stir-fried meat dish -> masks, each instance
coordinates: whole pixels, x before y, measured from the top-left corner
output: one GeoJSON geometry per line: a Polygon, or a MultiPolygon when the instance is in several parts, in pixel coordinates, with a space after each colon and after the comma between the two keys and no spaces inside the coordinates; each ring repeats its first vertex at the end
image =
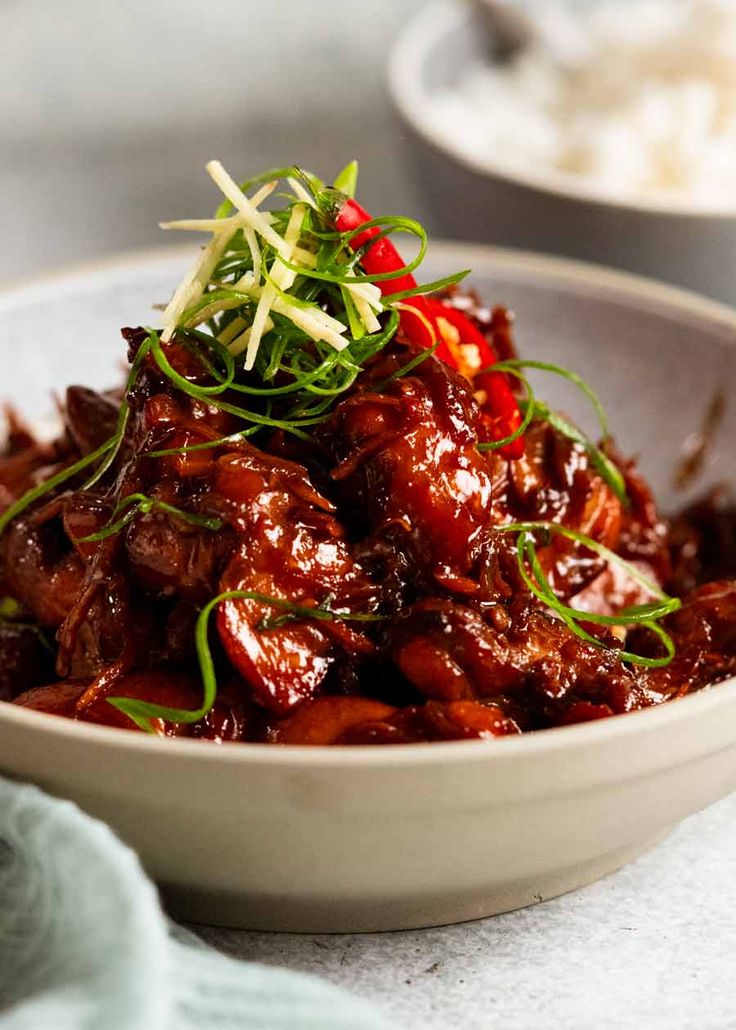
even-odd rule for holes
{"type": "Polygon", "coordinates": [[[617,454],[607,434],[598,445],[532,395],[513,347],[510,314],[445,281],[429,297],[421,292],[376,222],[342,194],[324,190],[311,209],[300,187],[287,211],[265,218],[255,202],[225,213],[189,284],[185,301],[164,313],[165,330],[125,329],[131,374],[124,390],[101,394],[81,386],[68,387],[59,438],[43,444],[12,413],[0,471],[2,585],[0,607],[0,700],[84,721],[206,739],[294,744],[384,744],[494,737],[607,717],[674,699],[736,674],[736,583],[718,577],[736,574],[736,521],[722,500],[704,502],[672,523],[662,518],[634,464],[617,454]],[[317,339],[310,319],[348,341],[317,339]],[[344,201],[338,215],[321,201],[344,201]],[[315,267],[335,279],[314,279],[315,267]]]}

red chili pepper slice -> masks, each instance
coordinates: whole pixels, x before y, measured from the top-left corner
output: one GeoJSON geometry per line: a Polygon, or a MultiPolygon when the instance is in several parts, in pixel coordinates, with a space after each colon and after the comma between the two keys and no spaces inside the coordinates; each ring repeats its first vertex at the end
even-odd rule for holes
{"type": "MultiPolygon", "coordinates": [[[[402,329],[411,340],[423,347],[432,346],[435,341],[434,323],[425,298],[418,296],[406,300],[401,315],[402,329]],[[418,317],[412,317],[411,307],[418,312],[418,317]]],[[[368,274],[379,274],[400,270],[405,267],[405,263],[395,246],[387,237],[383,237],[367,249],[360,262],[368,274]]],[[[334,217],[335,226],[341,232],[351,232],[372,219],[371,215],[354,200],[348,198],[334,217]]],[[[376,282],[382,295],[402,292],[416,288],[416,279],[409,273],[402,276],[376,282]]],[[[358,249],[380,234],[380,227],[374,226],[354,235],[351,241],[351,249],[358,249]]],[[[451,364],[451,353],[441,338],[436,353],[439,358],[451,364]]]]}
{"type": "MultiPolygon", "coordinates": [[[[456,357],[454,364],[478,389],[485,392],[487,398],[481,405],[485,424],[493,440],[503,439],[517,430],[522,421],[522,416],[506,376],[502,373],[487,373],[479,374],[471,367],[467,372],[456,357]]],[[[486,369],[497,362],[497,357],[490,343],[477,326],[460,311],[435,298],[428,298],[427,302],[436,324],[441,318],[457,332],[459,346],[470,345],[477,349],[475,356],[475,369],[486,369]]],[[[523,441],[520,437],[501,448],[501,453],[511,459],[519,459],[524,453],[523,441]]],[[[437,329],[442,334],[441,325],[437,329]]]]}
{"type": "MultiPolygon", "coordinates": [[[[459,344],[474,344],[478,349],[478,368],[486,368],[498,361],[493,348],[477,327],[459,311],[448,306],[436,299],[416,296],[403,302],[401,321],[403,331],[411,341],[425,348],[437,342],[436,356],[451,367],[459,370],[460,364],[450,343],[437,324],[437,317],[441,316],[457,333],[459,344]]],[[[506,377],[500,373],[489,373],[478,377],[468,376],[487,395],[482,407],[485,425],[492,440],[501,440],[516,431],[523,419],[506,377]]],[[[367,248],[360,262],[368,274],[378,274],[405,269],[405,263],[388,237],[383,237],[367,248]]],[[[339,232],[351,232],[372,219],[371,215],[352,198],[343,200],[331,216],[339,232]]],[[[418,283],[409,272],[404,275],[376,282],[383,296],[414,289],[418,283]]],[[[379,227],[373,226],[352,236],[351,245],[356,250],[381,233],[379,227]]],[[[524,453],[523,439],[518,438],[502,448],[500,452],[510,459],[519,459],[524,453]]]]}

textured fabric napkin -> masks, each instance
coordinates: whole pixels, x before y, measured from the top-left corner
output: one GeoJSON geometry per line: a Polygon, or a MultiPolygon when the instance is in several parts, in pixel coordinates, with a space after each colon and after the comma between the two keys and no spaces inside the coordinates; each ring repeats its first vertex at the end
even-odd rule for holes
{"type": "Polygon", "coordinates": [[[146,878],[135,855],[102,824],[84,815],[73,804],[52,799],[35,788],[0,780],[0,1030],[237,1030],[389,1030],[390,1024],[366,1004],[338,988],[311,976],[234,961],[204,946],[196,937],[166,922],[155,889],[146,878]]]}

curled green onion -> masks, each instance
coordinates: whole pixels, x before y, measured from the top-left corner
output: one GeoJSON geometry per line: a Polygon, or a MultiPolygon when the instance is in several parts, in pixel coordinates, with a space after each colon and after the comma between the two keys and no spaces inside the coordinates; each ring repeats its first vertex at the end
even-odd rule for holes
{"type": "Polygon", "coordinates": [[[466,269],[427,283],[418,284],[413,288],[385,295],[383,299],[385,304],[389,306],[396,302],[404,300],[416,296],[436,292],[457,285],[465,279],[470,273],[471,269],[466,269]]]}
{"type": "Polygon", "coordinates": [[[28,491],[7,508],[0,516],[0,534],[2,534],[9,524],[20,514],[36,501],[52,490],[69,480],[107,454],[115,444],[115,438],[111,437],[94,451],[39,484],[28,491]]]}
{"type": "Polygon", "coordinates": [[[343,272],[320,271],[296,264],[283,257],[278,258],[289,269],[308,279],[340,284],[352,284],[390,281],[411,273],[418,268],[425,256],[427,247],[427,234],[423,226],[416,220],[402,216],[382,216],[366,222],[354,229],[338,235],[343,243],[349,246],[354,237],[374,228],[380,228],[379,234],[370,237],[363,246],[356,251],[355,256],[359,262],[361,254],[368,250],[383,238],[395,232],[403,232],[416,237],[419,241],[419,248],[415,257],[404,266],[382,273],[347,275],[343,272]]]}
{"type": "Polygon", "coordinates": [[[482,452],[496,451],[513,442],[524,434],[536,414],[538,403],[529,381],[517,368],[505,366],[500,362],[490,368],[500,374],[505,372],[520,380],[524,386],[527,393],[527,407],[522,421],[515,431],[500,440],[477,443],[477,449],[482,452]]]}
{"type": "MultiPolygon", "coordinates": [[[[510,359],[497,363],[507,370],[514,368],[535,369],[549,372],[567,380],[577,387],[588,399],[596,412],[600,425],[602,438],[606,438],[609,434],[607,415],[596,393],[588,383],[576,372],[565,367],[552,363],[535,360],[517,359],[510,359]]],[[[485,371],[492,371],[497,367],[494,366],[485,371]]]]}
{"type": "Polygon", "coordinates": [[[522,580],[535,597],[554,611],[575,635],[587,642],[614,652],[622,661],[649,668],[663,667],[670,663],[676,651],[670,635],[656,621],[680,609],[682,602],[666,593],[634,565],[590,537],[557,523],[537,521],[506,524],[497,528],[500,532],[517,533],[517,560],[522,580]],[[549,535],[560,535],[579,544],[603,558],[608,563],[617,565],[656,599],[656,603],[638,605],[624,609],[617,615],[599,615],[565,605],[555,594],[539,561],[534,541],[535,533],[549,535]],[[581,622],[594,625],[627,627],[633,625],[638,625],[654,633],[665,647],[665,656],[654,658],[611,647],[591,634],[581,626],[581,622]]]}
{"type": "Polygon", "coordinates": [[[83,485],[82,489],[87,490],[96,484],[113,464],[122,445],[129,420],[130,414],[128,395],[136,382],[143,363],[150,349],[150,340],[146,339],[139,347],[131,366],[126,382],[123,396],[118,414],[118,419],[115,431],[110,440],[110,448],[106,451],[104,459],[92,475],[83,485]]]}
{"type": "Polygon", "coordinates": [[[153,330],[149,330],[148,340],[151,352],[160,370],[181,390],[201,400],[209,401],[212,396],[222,393],[230,386],[235,374],[233,359],[225,347],[212,337],[211,344],[212,348],[218,352],[226,366],[226,377],[217,379],[215,385],[207,386],[199,384],[194,384],[184,377],[170,364],[161,344],[159,334],[153,330]]]}
{"type": "Polygon", "coordinates": [[[159,510],[175,517],[188,524],[214,531],[221,529],[224,522],[218,518],[200,515],[182,510],[157,498],[153,498],[141,493],[132,493],[123,498],[116,506],[108,523],[100,530],[81,538],[75,538],[74,543],[88,543],[101,541],[115,535],[128,525],[139,514],[147,514],[154,510],[159,510]]]}
{"type": "Polygon", "coordinates": [[[220,593],[209,601],[201,610],[198,616],[195,629],[195,641],[203,689],[203,701],[200,707],[192,710],[175,708],[125,697],[107,697],[108,703],[126,715],[143,730],[154,733],[150,720],[158,719],[185,724],[191,724],[199,721],[207,715],[215,703],[217,695],[217,679],[208,637],[210,614],[221,602],[229,600],[251,600],[283,609],[287,612],[299,617],[321,620],[371,621],[380,617],[369,613],[342,613],[323,608],[302,606],[290,601],[251,591],[235,590],[220,593]]]}
{"type": "Polygon", "coordinates": [[[172,456],[185,455],[191,452],[203,451],[225,445],[237,443],[241,439],[246,438],[259,430],[260,426],[253,426],[246,430],[197,444],[186,445],[176,448],[164,448],[145,452],[145,457],[154,459],[172,456]]]}
{"type": "MultiPolygon", "coordinates": [[[[593,465],[617,497],[624,503],[628,502],[625,478],[616,465],[600,447],[562,415],[531,394],[523,404],[526,409],[523,428],[502,441],[479,445],[480,450],[498,449],[520,436],[532,419],[536,418],[547,421],[557,432],[584,447],[588,453],[593,465]]],[[[534,360],[510,359],[487,367],[478,374],[497,373],[517,374],[519,370],[528,368],[546,371],[565,379],[577,387],[587,397],[594,409],[600,425],[602,437],[606,439],[609,433],[606,413],[595,391],[578,373],[556,364],[534,360]]],[[[530,392],[529,382],[523,378],[526,389],[530,392]]]]}
{"type": "Polygon", "coordinates": [[[593,442],[572,423],[562,415],[552,409],[544,402],[537,401],[535,407],[535,416],[548,422],[557,432],[584,447],[588,453],[592,464],[622,502],[628,502],[625,479],[620,470],[604,451],[593,442]]]}
{"type": "Polygon", "coordinates": [[[212,394],[223,392],[224,386],[222,382],[212,387],[205,387],[191,382],[179,374],[170,364],[161,345],[158,333],[152,332],[150,336],[152,356],[163,373],[183,392],[194,398],[246,421],[262,426],[281,428],[304,439],[307,435],[298,427],[317,424],[322,418],[275,419],[263,414],[245,409],[224,401],[212,394]]]}

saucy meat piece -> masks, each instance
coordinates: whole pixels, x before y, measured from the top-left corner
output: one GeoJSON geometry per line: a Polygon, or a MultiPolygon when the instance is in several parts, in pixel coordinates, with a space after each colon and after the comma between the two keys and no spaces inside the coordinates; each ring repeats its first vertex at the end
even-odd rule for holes
{"type": "Polygon", "coordinates": [[[396,709],[379,701],[362,697],[325,696],[304,703],[291,715],[278,721],[271,722],[266,731],[266,740],[270,743],[282,744],[325,745],[343,742],[342,738],[351,731],[358,730],[365,726],[383,722],[395,714],[396,709]]]}
{"type": "Polygon", "coordinates": [[[288,612],[262,599],[277,598],[306,607],[331,607],[338,611],[369,612],[375,607],[378,592],[359,563],[353,558],[342,528],[332,514],[332,505],[315,491],[304,468],[294,463],[274,458],[248,447],[245,451],[220,458],[215,469],[215,489],[222,500],[226,519],[239,537],[236,549],[220,580],[220,591],[250,591],[262,597],[223,600],[217,611],[218,632],[229,659],[252,689],[259,704],[282,715],[305,699],[314,696],[342,650],[359,654],[373,649],[369,641],[346,622],[297,618],[278,624],[288,612]],[[268,629],[267,622],[275,620],[277,624],[268,629]]]}
{"type": "Polygon", "coordinates": [[[388,538],[408,554],[412,577],[429,589],[439,584],[449,589],[474,590],[467,578],[480,555],[491,499],[491,479],[485,458],[476,450],[478,411],[466,380],[430,357],[421,364],[421,374],[395,379],[380,393],[360,390],[339,404],[324,434],[338,463],[332,474],[366,511],[374,538],[388,538]]]}
{"type": "Polygon", "coordinates": [[[131,521],[99,540],[86,542],[81,539],[114,523],[115,503],[108,492],[96,497],[87,490],[72,494],[64,502],[64,528],[83,566],[83,576],[59,632],[58,673],[78,678],[99,677],[109,671],[170,665],[175,654],[191,656],[191,648],[180,648],[160,602],[204,603],[216,593],[219,576],[232,549],[232,535],[226,530],[218,532],[189,522],[185,516],[204,517],[217,514],[208,478],[183,480],[170,474],[166,459],[149,459],[156,434],[178,428],[177,418],[185,418],[179,406],[165,395],[136,396],[137,412],[115,488],[116,502],[124,502],[128,494],[140,495],[155,506],[145,512],[130,508],[131,521]],[[162,503],[185,515],[159,507],[162,503]]]}
{"type": "MultiPolygon", "coordinates": [[[[498,452],[478,453],[479,411],[467,381],[436,360],[428,358],[411,375],[392,381],[378,393],[361,388],[340,404],[323,434],[339,462],[332,473],[346,492],[359,501],[367,537],[365,550],[387,566],[415,595],[444,589],[459,595],[479,596],[479,561],[488,545],[490,528],[513,522],[546,521],[559,523],[633,559],[654,580],[661,583],[668,574],[668,538],[665,524],[659,519],[649,494],[630,466],[622,465],[632,503],[625,507],[598,471],[586,447],[558,433],[546,422],[534,421],[525,433],[525,454],[511,463],[498,452]]],[[[587,610],[611,614],[619,597],[621,607],[648,599],[637,580],[620,574],[609,598],[606,560],[575,542],[556,534],[539,552],[539,560],[557,594],[587,610]]],[[[380,362],[368,378],[376,381],[399,368],[395,355],[380,362]]],[[[501,546],[512,553],[516,539],[510,535],[501,546]]]]}
{"type": "Polygon", "coordinates": [[[186,524],[167,513],[154,511],[138,517],[126,533],[126,549],[132,575],[138,584],[151,595],[163,597],[177,596],[204,603],[215,593],[219,572],[227,555],[232,548],[232,541],[221,534],[186,524]]]}
{"type": "Polygon", "coordinates": [[[467,700],[444,703],[433,701],[401,709],[394,715],[380,721],[368,722],[346,729],[336,743],[344,744],[401,744],[473,739],[486,740],[520,733],[519,727],[498,705],[467,700]]]}
{"type": "Polygon", "coordinates": [[[689,506],[672,520],[672,543],[673,569],[669,588],[678,594],[686,593],[698,585],[717,579],[736,577],[736,503],[731,491],[721,486],[712,490],[689,506]]]}
{"type": "MultiPolygon", "coordinates": [[[[125,549],[130,571],[136,582],[152,596],[183,598],[202,604],[216,594],[219,576],[232,551],[234,535],[225,528],[216,531],[190,523],[170,512],[155,507],[150,512],[138,514],[125,531],[125,549]]],[[[209,480],[200,480],[200,490],[181,490],[181,480],[166,475],[148,494],[151,498],[201,517],[213,517],[221,508],[219,497],[211,492],[209,480]]]]}
{"type": "Polygon", "coordinates": [[[77,678],[98,676],[115,663],[122,662],[128,667],[133,664],[135,653],[148,650],[151,626],[150,616],[145,605],[141,605],[134,611],[128,580],[118,571],[112,571],[105,559],[93,562],[84,585],[57,633],[59,647],[56,666],[58,674],[77,678]],[[134,649],[134,640],[140,645],[134,649]]]}
{"type": "MultiPolygon", "coordinates": [[[[131,730],[141,729],[130,718],[101,697],[85,707],[78,704],[88,688],[86,683],[72,679],[27,691],[16,698],[14,703],[20,706],[84,721],[131,730]]],[[[201,705],[201,685],[196,678],[188,674],[159,671],[155,675],[144,673],[132,673],[118,679],[111,694],[177,708],[194,709],[201,705]]],[[[202,720],[193,724],[178,723],[157,719],[150,720],[153,731],[161,736],[191,736],[217,741],[244,739],[248,720],[247,706],[232,688],[221,691],[212,711],[202,720]]]]}
{"type": "Polygon", "coordinates": [[[5,579],[9,593],[18,599],[42,626],[57,627],[67,616],[82,588],[84,577],[84,564],[66,535],[63,524],[64,499],[58,497],[29,514],[14,521],[0,540],[0,550],[5,579]]]}
{"type": "Polygon", "coordinates": [[[525,598],[515,603],[491,607],[485,615],[450,601],[427,599],[410,608],[389,632],[389,651],[402,672],[426,697],[445,702],[478,699],[494,701],[511,715],[516,708],[499,699],[514,698],[526,715],[525,730],[555,723],[565,714],[573,696],[593,696],[611,706],[614,711],[623,711],[638,689],[635,674],[618,659],[615,649],[597,647],[580,640],[564,624],[533,605],[525,598]]]}
{"type": "Polygon", "coordinates": [[[658,702],[683,695],[736,674],[736,581],[718,581],[703,586],[686,597],[681,608],[667,619],[666,628],[671,633],[676,650],[675,656],[670,664],[660,669],[642,670],[639,677],[652,697],[658,702]]]}
{"type": "Polygon", "coordinates": [[[365,697],[335,697],[318,698],[307,702],[287,718],[269,724],[266,734],[267,742],[281,744],[322,745],[390,744],[469,739],[484,739],[518,733],[520,729],[497,706],[471,701],[458,701],[445,704],[431,701],[425,704],[396,708],[365,697]]]}
{"type": "Polygon", "coordinates": [[[69,386],[66,392],[66,402],[64,412],[65,424],[71,437],[82,455],[92,452],[113,435],[117,425],[120,402],[118,398],[98,392],[83,386],[69,386]]]}

